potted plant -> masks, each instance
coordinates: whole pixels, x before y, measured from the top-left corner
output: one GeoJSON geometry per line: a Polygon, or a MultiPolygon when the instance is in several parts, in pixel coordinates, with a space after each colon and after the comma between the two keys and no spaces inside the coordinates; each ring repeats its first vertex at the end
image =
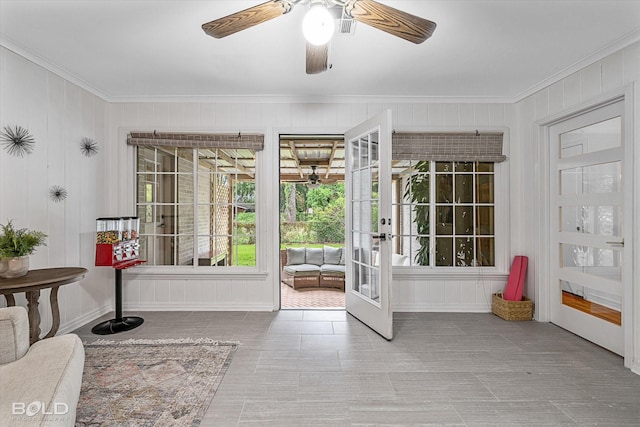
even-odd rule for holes
{"type": "Polygon", "coordinates": [[[19,277],[27,274],[29,267],[29,255],[35,252],[37,247],[45,244],[46,234],[39,231],[29,230],[25,228],[19,229],[15,229],[11,220],[5,225],[0,225],[1,230],[0,237],[0,277],[7,278],[19,277]]]}

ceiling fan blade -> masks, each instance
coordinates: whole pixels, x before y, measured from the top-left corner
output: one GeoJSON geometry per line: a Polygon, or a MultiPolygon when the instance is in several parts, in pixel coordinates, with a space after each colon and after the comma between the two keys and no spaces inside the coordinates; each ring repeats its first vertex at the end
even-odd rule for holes
{"type": "Polygon", "coordinates": [[[202,29],[209,35],[215,38],[222,38],[285,14],[291,9],[291,2],[288,0],[272,0],[247,9],[246,9],[213,21],[203,24],[202,29]]]}
{"type": "Polygon", "coordinates": [[[328,66],[328,43],[318,46],[312,44],[308,42],[306,44],[306,74],[318,74],[327,70],[328,66]]]}
{"type": "Polygon", "coordinates": [[[432,35],[436,27],[436,23],[394,8],[384,5],[373,0],[356,0],[347,4],[346,9],[347,13],[357,21],[417,44],[422,43],[432,35]]]}

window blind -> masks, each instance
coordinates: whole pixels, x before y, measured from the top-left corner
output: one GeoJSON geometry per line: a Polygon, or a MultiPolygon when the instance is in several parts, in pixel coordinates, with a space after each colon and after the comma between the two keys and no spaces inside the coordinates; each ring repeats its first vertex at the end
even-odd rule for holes
{"type": "Polygon", "coordinates": [[[502,154],[503,138],[503,133],[429,133],[395,132],[392,137],[392,160],[416,160],[472,162],[476,161],[485,162],[502,162],[506,160],[506,156],[502,154]]]}
{"type": "Polygon", "coordinates": [[[212,133],[185,133],[163,132],[146,132],[136,131],[129,134],[127,138],[127,144],[135,146],[145,146],[191,148],[211,148],[244,149],[263,150],[264,146],[264,134],[234,134],[212,133]]]}

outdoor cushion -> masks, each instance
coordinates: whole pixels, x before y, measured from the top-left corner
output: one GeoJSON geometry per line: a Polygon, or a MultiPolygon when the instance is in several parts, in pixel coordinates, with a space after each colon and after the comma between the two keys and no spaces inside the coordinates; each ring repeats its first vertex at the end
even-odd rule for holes
{"type": "Polygon", "coordinates": [[[335,265],[339,264],[342,254],[342,248],[337,248],[326,246],[324,246],[324,264],[331,264],[335,265]]]}
{"type": "Polygon", "coordinates": [[[305,264],[305,248],[287,248],[287,265],[294,265],[305,264]]]}
{"type": "Polygon", "coordinates": [[[324,257],[323,252],[324,252],[322,248],[306,248],[306,263],[315,265],[319,266],[324,263],[324,257]]]}
{"type": "Polygon", "coordinates": [[[395,254],[396,253],[392,254],[392,266],[409,266],[410,264],[409,257],[405,255],[395,254]]]}
{"type": "Polygon", "coordinates": [[[341,248],[341,254],[339,264],[341,265],[345,265],[346,261],[346,248],[342,247],[344,248],[341,248]]]}
{"type": "Polygon", "coordinates": [[[342,265],[332,264],[325,264],[320,267],[321,274],[325,275],[340,276],[344,276],[346,270],[346,266],[342,265]]]}
{"type": "Polygon", "coordinates": [[[288,265],[284,267],[284,271],[291,275],[296,276],[316,276],[320,274],[320,267],[316,265],[304,264],[300,264],[298,265],[288,265]]]}

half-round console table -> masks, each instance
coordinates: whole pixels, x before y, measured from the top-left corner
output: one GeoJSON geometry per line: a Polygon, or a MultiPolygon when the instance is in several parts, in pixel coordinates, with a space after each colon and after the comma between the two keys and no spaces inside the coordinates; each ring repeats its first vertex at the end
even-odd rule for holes
{"type": "Polygon", "coordinates": [[[15,306],[15,299],[13,294],[23,292],[25,293],[28,304],[28,311],[30,338],[30,343],[32,344],[40,339],[40,316],[38,308],[40,294],[40,290],[50,288],[50,302],[53,320],[51,330],[46,334],[44,338],[48,338],[52,337],[57,333],[60,323],[60,316],[57,296],[59,287],[82,279],[88,270],[86,268],[74,267],[66,267],[62,268],[52,268],[29,270],[27,274],[21,277],[6,279],[0,277],[0,294],[4,295],[8,306],[15,306]]]}

